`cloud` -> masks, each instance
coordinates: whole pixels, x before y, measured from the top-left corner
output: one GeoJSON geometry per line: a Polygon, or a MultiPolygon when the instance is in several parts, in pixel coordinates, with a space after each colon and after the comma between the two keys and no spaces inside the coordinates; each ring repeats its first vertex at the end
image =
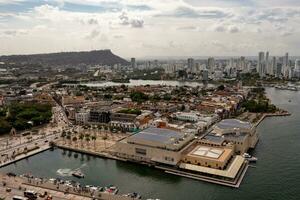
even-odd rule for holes
{"type": "Polygon", "coordinates": [[[91,31],[85,38],[89,40],[90,40],[94,39],[100,35],[100,31],[95,29],[91,31]]]}
{"type": "Polygon", "coordinates": [[[219,9],[205,8],[196,8],[184,6],[181,6],[167,13],[165,13],[157,14],[156,17],[166,17],[185,18],[195,18],[212,19],[216,19],[220,18],[229,17],[230,14],[224,11],[219,9]]]}
{"type": "Polygon", "coordinates": [[[129,18],[126,12],[124,12],[119,16],[120,22],[120,24],[123,25],[129,25],[129,18]]]}
{"type": "Polygon", "coordinates": [[[234,34],[232,33],[236,33],[240,31],[239,27],[235,26],[237,25],[220,24],[215,24],[217,25],[214,25],[207,30],[209,30],[215,32],[223,33],[225,32],[230,33],[234,34]]]}
{"type": "Polygon", "coordinates": [[[91,25],[98,25],[98,21],[99,20],[95,19],[92,18],[88,20],[88,24],[91,25]]]}
{"type": "Polygon", "coordinates": [[[231,33],[236,33],[240,31],[238,27],[234,25],[230,25],[228,28],[228,31],[231,33]]]}
{"type": "Polygon", "coordinates": [[[216,24],[218,25],[214,25],[212,28],[213,31],[218,32],[225,32],[226,30],[225,26],[224,25],[216,24]]]}
{"type": "Polygon", "coordinates": [[[131,27],[136,28],[142,28],[144,25],[144,21],[143,19],[133,18],[129,18],[128,14],[125,12],[124,12],[119,16],[120,24],[122,25],[126,25],[124,26],[131,25],[131,27]]]}
{"type": "Polygon", "coordinates": [[[195,30],[198,28],[195,26],[179,26],[181,27],[177,27],[176,30],[195,30]]]}
{"type": "Polygon", "coordinates": [[[120,55],[129,57],[151,55],[155,52],[162,55],[188,55],[195,54],[216,55],[233,54],[256,55],[259,49],[268,49],[279,54],[283,51],[289,51],[293,54],[300,54],[299,48],[292,44],[299,44],[297,36],[300,31],[300,0],[290,0],[208,0],[93,0],[42,0],[38,1],[32,0],[0,0],[0,54],[41,52],[67,50],[88,50],[92,47],[97,48],[106,48],[117,49],[120,55]],[[138,38],[137,35],[144,35],[138,38]],[[203,47],[199,51],[199,46],[203,47]]]}
{"type": "Polygon", "coordinates": [[[119,39],[125,37],[122,35],[115,35],[113,36],[115,39],[119,39]]]}
{"type": "Polygon", "coordinates": [[[28,34],[28,31],[26,30],[19,29],[21,30],[4,30],[2,31],[2,35],[7,36],[15,36],[24,35],[28,34]]]}
{"type": "Polygon", "coordinates": [[[132,19],[130,23],[132,27],[137,28],[142,28],[144,25],[144,21],[141,19],[132,19]]]}

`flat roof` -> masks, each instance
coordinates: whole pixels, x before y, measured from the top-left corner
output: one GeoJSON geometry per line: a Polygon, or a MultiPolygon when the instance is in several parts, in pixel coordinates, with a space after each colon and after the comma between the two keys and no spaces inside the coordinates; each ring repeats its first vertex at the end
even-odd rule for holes
{"type": "Polygon", "coordinates": [[[185,156],[190,157],[192,157],[200,159],[213,160],[220,162],[223,162],[227,160],[229,156],[231,156],[233,149],[229,148],[222,148],[214,147],[203,145],[200,144],[200,145],[195,146],[192,151],[191,151],[185,156]]]}
{"type": "Polygon", "coordinates": [[[199,146],[195,148],[193,152],[190,153],[193,155],[207,157],[217,159],[223,154],[224,150],[222,149],[214,148],[203,146],[199,146]]]}
{"type": "Polygon", "coordinates": [[[246,122],[235,119],[225,119],[216,124],[216,128],[217,127],[221,129],[226,129],[237,128],[250,129],[252,128],[252,124],[250,122],[246,122]]]}
{"type": "Polygon", "coordinates": [[[172,144],[177,140],[181,138],[185,135],[180,132],[168,129],[158,128],[148,128],[144,130],[136,134],[135,134],[128,138],[129,143],[131,141],[135,142],[137,141],[144,140],[166,144],[172,144]]]}
{"type": "Polygon", "coordinates": [[[206,167],[190,164],[185,163],[181,163],[179,167],[183,169],[200,172],[213,175],[216,175],[229,178],[235,178],[237,174],[242,166],[245,160],[242,156],[238,155],[234,158],[234,159],[227,170],[222,170],[206,167]]]}
{"type": "Polygon", "coordinates": [[[223,137],[217,136],[210,134],[209,134],[205,136],[204,135],[203,139],[213,142],[213,143],[222,144],[225,140],[223,137]]]}

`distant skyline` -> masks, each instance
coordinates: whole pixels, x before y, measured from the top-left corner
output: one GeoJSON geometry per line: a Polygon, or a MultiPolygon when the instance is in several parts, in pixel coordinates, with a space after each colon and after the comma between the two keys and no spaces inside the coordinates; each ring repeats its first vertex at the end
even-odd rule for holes
{"type": "Polygon", "coordinates": [[[300,41],[299,37],[300,23],[300,0],[294,0],[167,0],[0,0],[0,55],[43,53],[69,51],[87,51],[97,49],[110,49],[116,54],[126,58],[134,57],[139,58],[149,57],[230,56],[256,56],[259,51],[269,51],[271,56],[282,56],[288,51],[290,56],[300,56],[300,41]]]}

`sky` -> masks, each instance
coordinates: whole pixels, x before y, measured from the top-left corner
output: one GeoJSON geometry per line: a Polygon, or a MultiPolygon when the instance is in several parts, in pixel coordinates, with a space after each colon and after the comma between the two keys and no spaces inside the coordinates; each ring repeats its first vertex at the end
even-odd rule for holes
{"type": "Polygon", "coordinates": [[[300,56],[300,0],[0,0],[0,55],[43,53],[69,51],[84,51],[100,49],[111,49],[113,53],[125,58],[136,57],[135,58],[181,56],[252,56],[257,55],[259,51],[269,51],[270,55],[281,56],[287,52],[291,55],[300,56]]]}

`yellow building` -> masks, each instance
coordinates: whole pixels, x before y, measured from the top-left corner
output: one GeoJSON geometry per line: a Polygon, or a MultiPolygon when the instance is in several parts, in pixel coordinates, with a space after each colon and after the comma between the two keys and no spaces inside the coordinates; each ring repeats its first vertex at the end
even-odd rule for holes
{"type": "Polygon", "coordinates": [[[198,144],[193,147],[193,150],[184,155],[182,159],[182,162],[195,165],[218,169],[222,170],[226,168],[234,153],[234,151],[232,147],[212,147],[199,144],[198,144]]]}
{"type": "Polygon", "coordinates": [[[160,128],[148,128],[123,140],[118,142],[116,145],[116,156],[129,160],[133,161],[153,163],[160,163],[172,165],[176,165],[181,159],[181,151],[190,141],[194,139],[194,134],[186,134],[176,131],[168,129],[160,128]]]}

